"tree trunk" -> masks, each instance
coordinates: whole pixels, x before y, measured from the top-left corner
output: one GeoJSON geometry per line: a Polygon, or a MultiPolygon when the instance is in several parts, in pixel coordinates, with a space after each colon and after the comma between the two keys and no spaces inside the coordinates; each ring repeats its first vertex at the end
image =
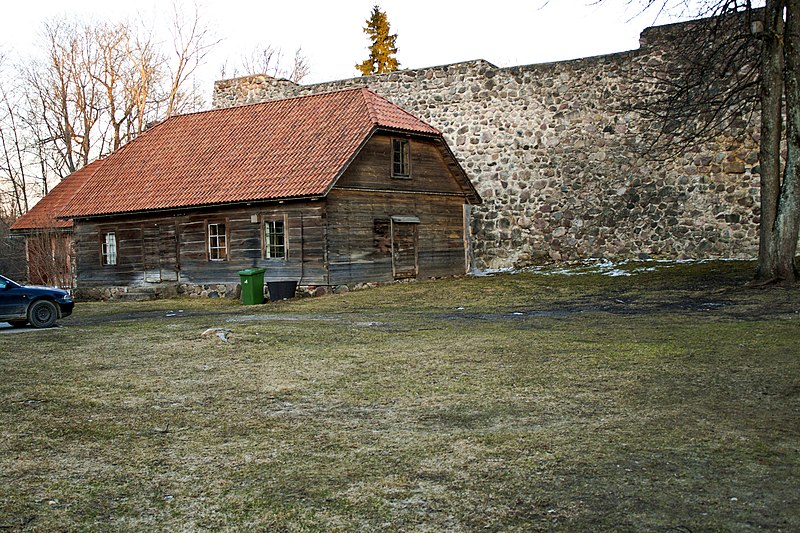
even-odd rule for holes
{"type": "Polygon", "coordinates": [[[761,212],[759,257],[756,280],[762,283],[781,282],[793,283],[798,279],[795,257],[800,226],[800,120],[800,80],[797,75],[800,64],[800,0],[766,0],[761,64],[761,110],[762,114],[760,152],[761,184],[761,212]],[[782,118],[784,111],[786,116],[785,126],[787,155],[781,173],[780,143],[784,127],[782,118]],[[787,17],[784,23],[784,8],[787,17]]]}
{"type": "Polygon", "coordinates": [[[800,169],[800,80],[797,75],[800,64],[800,0],[787,0],[786,5],[787,20],[784,35],[786,112],[787,148],[787,156],[775,224],[775,233],[777,257],[777,270],[778,278],[793,283],[797,278],[797,270],[794,262],[797,249],[798,235],[800,228],[800,169]]]}
{"type": "Polygon", "coordinates": [[[783,10],[784,0],[767,0],[765,15],[761,57],[761,95],[760,186],[760,204],[761,208],[759,236],[759,258],[756,279],[761,282],[774,281],[777,277],[777,257],[774,233],[777,214],[781,172],[780,145],[782,129],[783,61],[782,33],[784,33],[783,10]]]}

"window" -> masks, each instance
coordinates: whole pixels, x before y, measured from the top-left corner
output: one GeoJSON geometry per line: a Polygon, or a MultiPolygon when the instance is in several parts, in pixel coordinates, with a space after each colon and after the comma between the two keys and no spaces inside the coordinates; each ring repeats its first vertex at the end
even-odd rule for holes
{"type": "Polygon", "coordinates": [[[392,177],[410,177],[410,146],[408,140],[400,139],[393,139],[392,142],[393,151],[392,168],[392,177]]]}
{"type": "Polygon", "coordinates": [[[115,232],[108,232],[103,235],[103,239],[101,249],[102,265],[117,265],[117,244],[115,232]]]}
{"type": "Polygon", "coordinates": [[[267,220],[264,224],[264,257],[274,259],[286,259],[286,246],[285,223],[283,219],[279,220],[267,220]]]}
{"type": "Polygon", "coordinates": [[[208,225],[208,241],[209,261],[223,261],[227,260],[227,248],[226,227],[224,223],[212,223],[208,225]]]}

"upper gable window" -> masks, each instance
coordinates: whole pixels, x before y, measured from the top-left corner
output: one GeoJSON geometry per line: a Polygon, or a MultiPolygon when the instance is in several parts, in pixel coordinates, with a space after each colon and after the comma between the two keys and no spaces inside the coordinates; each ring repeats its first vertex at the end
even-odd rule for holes
{"type": "Polygon", "coordinates": [[[410,144],[408,140],[404,139],[392,139],[392,150],[393,154],[392,159],[392,177],[410,177],[411,173],[410,144]]]}

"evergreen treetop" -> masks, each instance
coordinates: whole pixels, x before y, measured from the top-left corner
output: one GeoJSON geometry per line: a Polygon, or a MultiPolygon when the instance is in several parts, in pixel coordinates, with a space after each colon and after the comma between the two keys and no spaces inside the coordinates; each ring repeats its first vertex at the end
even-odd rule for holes
{"type": "Polygon", "coordinates": [[[370,53],[369,58],[356,65],[357,70],[363,75],[379,74],[398,70],[399,64],[394,56],[397,52],[396,42],[397,34],[390,34],[390,26],[386,13],[380,10],[379,5],[375,5],[372,10],[370,18],[366,20],[367,25],[364,27],[364,31],[369,37],[372,43],[369,47],[370,53]]]}

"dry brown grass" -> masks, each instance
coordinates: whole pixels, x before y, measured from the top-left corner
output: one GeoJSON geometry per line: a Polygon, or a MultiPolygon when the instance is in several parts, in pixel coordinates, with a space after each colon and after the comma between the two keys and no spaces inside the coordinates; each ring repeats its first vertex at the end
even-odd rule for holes
{"type": "Polygon", "coordinates": [[[81,304],[59,329],[0,335],[0,528],[15,530],[199,530],[203,529],[324,530],[798,530],[800,501],[800,320],[797,289],[754,290],[744,287],[751,264],[720,263],[683,266],[626,278],[523,275],[405,284],[341,295],[243,308],[229,302],[186,300],[133,304],[81,304]],[[208,326],[230,328],[229,342],[200,335],[208,326]]]}

